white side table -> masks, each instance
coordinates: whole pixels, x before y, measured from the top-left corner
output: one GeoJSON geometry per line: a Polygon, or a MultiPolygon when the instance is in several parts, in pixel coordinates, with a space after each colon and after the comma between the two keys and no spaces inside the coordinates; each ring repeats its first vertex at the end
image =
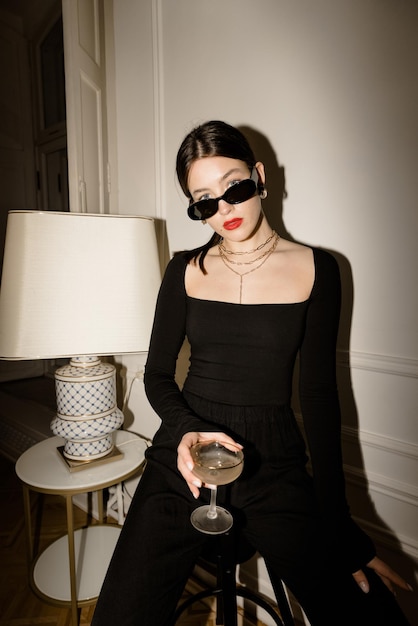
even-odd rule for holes
{"type": "Polygon", "coordinates": [[[70,472],[56,450],[65,442],[61,437],[52,437],[37,444],[23,453],[16,463],[16,472],[23,484],[24,509],[27,541],[27,553],[30,575],[30,583],[33,590],[40,598],[61,606],[71,606],[73,626],[78,624],[78,607],[85,606],[94,602],[98,596],[106,571],[120,532],[120,526],[112,524],[104,524],[103,499],[103,489],[124,481],[134,475],[143,464],[146,447],[146,442],[135,434],[127,431],[116,431],[115,442],[118,448],[124,454],[123,458],[100,465],[87,467],[75,472],[70,472]],[[40,555],[34,555],[30,499],[30,491],[63,496],[66,500],[67,526],[67,535],[53,542],[40,555]],[[98,490],[99,524],[75,530],[74,525],[72,497],[77,494],[94,492],[98,490]]]}

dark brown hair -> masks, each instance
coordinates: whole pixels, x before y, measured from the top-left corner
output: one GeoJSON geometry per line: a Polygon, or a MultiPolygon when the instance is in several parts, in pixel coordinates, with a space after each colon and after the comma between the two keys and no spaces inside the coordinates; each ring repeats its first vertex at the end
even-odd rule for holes
{"type": "MultiPolygon", "coordinates": [[[[179,183],[186,197],[191,198],[191,194],[188,187],[188,179],[191,166],[195,160],[207,157],[220,156],[240,160],[246,163],[251,171],[256,162],[253,151],[244,135],[236,128],[222,121],[209,121],[196,127],[185,137],[178,151],[176,162],[176,171],[179,183]]],[[[205,274],[204,259],[209,249],[218,243],[222,238],[215,232],[209,241],[204,245],[196,249],[186,252],[185,256],[187,260],[199,260],[199,266],[205,274]]]]}

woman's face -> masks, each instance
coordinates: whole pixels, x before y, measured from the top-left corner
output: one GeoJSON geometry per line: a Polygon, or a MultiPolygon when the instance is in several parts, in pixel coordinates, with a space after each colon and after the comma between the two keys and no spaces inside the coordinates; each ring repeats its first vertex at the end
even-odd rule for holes
{"type": "MultiPolygon", "coordinates": [[[[247,164],[243,161],[225,157],[206,157],[194,161],[189,171],[188,186],[194,202],[210,198],[220,198],[228,188],[240,181],[250,178],[251,174],[247,164]]],[[[238,204],[230,204],[223,200],[219,200],[217,213],[211,217],[207,219],[207,223],[220,235],[226,239],[237,241],[244,241],[254,233],[261,220],[261,203],[258,193],[248,200],[238,204]]],[[[258,175],[259,183],[264,184],[264,167],[260,162],[255,165],[258,175]]]]}

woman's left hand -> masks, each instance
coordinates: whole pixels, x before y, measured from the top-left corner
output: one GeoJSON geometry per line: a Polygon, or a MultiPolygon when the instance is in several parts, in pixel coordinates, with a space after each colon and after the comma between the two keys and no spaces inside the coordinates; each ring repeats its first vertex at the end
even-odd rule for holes
{"type": "MultiPolygon", "coordinates": [[[[378,557],[376,555],[367,565],[369,568],[374,570],[391,592],[395,594],[395,586],[397,586],[408,591],[412,591],[412,587],[396,572],[388,565],[378,557]]],[[[370,588],[366,575],[363,570],[359,570],[353,573],[354,578],[364,593],[368,593],[370,588]]]]}
{"type": "Polygon", "coordinates": [[[177,449],[178,455],[177,462],[177,466],[184,479],[185,479],[191,492],[195,498],[199,497],[202,481],[195,476],[192,472],[194,464],[190,451],[191,446],[200,441],[210,441],[217,440],[226,447],[231,447],[232,450],[235,447],[242,448],[242,445],[238,444],[229,436],[221,432],[188,432],[183,436],[177,449]]]}

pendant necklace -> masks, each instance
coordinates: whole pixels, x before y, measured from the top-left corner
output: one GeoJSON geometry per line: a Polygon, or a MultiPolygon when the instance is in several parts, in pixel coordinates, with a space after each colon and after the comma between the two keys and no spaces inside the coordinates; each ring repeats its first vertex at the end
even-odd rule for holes
{"type": "MultiPolygon", "coordinates": [[[[243,277],[257,270],[267,261],[270,256],[274,251],[277,245],[280,238],[278,234],[273,231],[272,235],[268,241],[270,241],[274,236],[274,240],[272,245],[268,250],[258,257],[252,261],[244,263],[237,262],[230,259],[225,255],[225,249],[218,244],[219,253],[222,260],[226,267],[240,278],[239,295],[239,304],[242,304],[243,277]],[[261,259],[261,262],[257,266],[250,269],[242,273],[237,271],[228,264],[230,263],[234,263],[238,265],[249,264],[254,263],[261,259]]],[[[232,252],[228,251],[229,254],[235,254],[232,252]]],[[[258,249],[254,249],[255,252],[258,249]]]]}

